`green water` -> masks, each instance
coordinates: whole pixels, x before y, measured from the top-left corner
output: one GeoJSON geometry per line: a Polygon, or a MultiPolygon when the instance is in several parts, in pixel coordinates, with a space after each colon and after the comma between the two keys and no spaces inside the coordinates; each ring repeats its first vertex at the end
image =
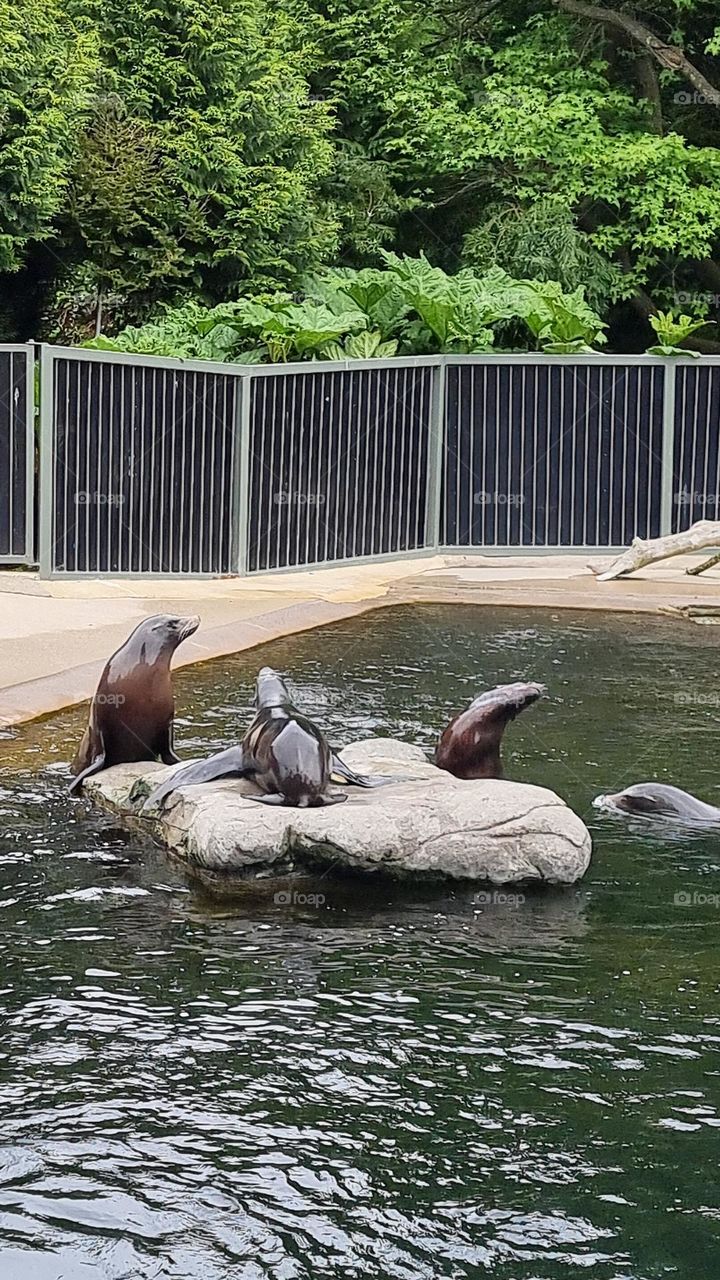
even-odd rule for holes
{"type": "Polygon", "coordinates": [[[720,837],[681,836],[604,817],[590,807],[596,793],[650,778],[668,780],[720,804],[716,630],[661,621],[423,606],[381,612],[178,674],[178,749],[186,755],[232,742],[248,720],[254,673],[266,661],[288,673],[297,702],[339,743],[377,732],[432,746],[439,729],[472,695],[491,684],[525,677],[547,682],[551,695],[508,729],[508,775],[554,787],[587,819],[596,845],[591,870],[579,887],[483,904],[472,887],[424,889],[324,878],[305,885],[325,899],[320,906],[275,904],[268,887],[256,887],[242,900],[217,904],[190,888],[162,855],[65,795],[66,768],[85,716],[77,710],[25,728],[3,743],[0,782],[0,1277],[4,1280],[178,1280],[322,1280],[326,1277],[408,1280],[493,1276],[497,1280],[649,1280],[656,1277],[716,1280],[719,1269],[720,1010],[718,968],[720,837]]]}

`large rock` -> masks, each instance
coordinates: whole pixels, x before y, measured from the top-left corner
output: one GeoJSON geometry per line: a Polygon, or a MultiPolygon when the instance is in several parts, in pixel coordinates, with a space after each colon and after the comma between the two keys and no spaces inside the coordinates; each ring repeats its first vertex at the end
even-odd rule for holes
{"type": "Polygon", "coordinates": [[[116,766],[85,782],[87,794],[131,823],[152,831],[192,871],[209,881],[225,875],[313,866],[385,873],[396,877],[488,881],[498,885],[535,881],[569,885],[585,874],[591,855],[591,838],[584,824],[556,794],[544,788],[505,780],[461,781],[429,764],[421,749],[389,739],[375,739],[350,745],[341,753],[348,764],[361,773],[398,776],[398,780],[371,791],[349,786],[345,804],[309,809],[264,806],[247,798],[259,791],[247,780],[230,780],[180,789],[169,797],[162,813],[152,819],[138,814],[148,793],[176,768],[149,763],[116,766]]]}

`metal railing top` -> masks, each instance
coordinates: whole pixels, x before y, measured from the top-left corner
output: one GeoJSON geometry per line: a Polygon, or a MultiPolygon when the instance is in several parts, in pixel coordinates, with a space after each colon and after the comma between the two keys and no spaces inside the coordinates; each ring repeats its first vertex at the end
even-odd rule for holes
{"type": "MultiPolygon", "coordinates": [[[[426,367],[474,365],[593,366],[701,367],[708,364],[720,365],[720,356],[691,356],[665,357],[643,354],[593,352],[584,354],[562,355],[537,352],[491,352],[479,354],[440,354],[424,356],[398,356],[380,359],[372,358],[255,364],[166,357],[45,344],[39,344],[52,358],[129,365],[137,365],[251,378],[401,367],[426,367]]],[[[13,347],[3,344],[2,349],[26,350],[36,345],[31,343],[13,347]]]]}
{"type": "Polygon", "coordinates": [[[442,356],[418,356],[396,357],[389,359],[354,359],[319,361],[286,362],[279,364],[257,364],[214,361],[165,357],[73,347],[48,345],[42,347],[53,359],[62,359],[175,369],[186,372],[203,372],[245,377],[261,377],[382,368],[405,367],[436,367],[447,358],[442,356]]]}
{"type": "Polygon", "coordinates": [[[572,365],[579,364],[607,366],[624,365],[630,366],[667,367],[679,364],[694,367],[706,364],[720,364],[720,356],[688,356],[667,357],[645,354],[614,353],[596,352],[581,354],[551,354],[539,352],[492,352],[472,355],[446,355],[436,358],[450,365],[507,363],[515,365],[521,364],[548,365],[572,365]]]}

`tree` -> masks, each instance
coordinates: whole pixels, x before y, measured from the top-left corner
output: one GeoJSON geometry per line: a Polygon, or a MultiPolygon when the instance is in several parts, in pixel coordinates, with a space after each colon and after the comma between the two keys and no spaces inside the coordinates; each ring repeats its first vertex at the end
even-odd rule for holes
{"type": "Polygon", "coordinates": [[[92,32],[77,27],[65,16],[63,0],[0,0],[0,272],[15,272],[23,265],[30,243],[45,239],[51,232],[53,219],[64,205],[74,152],[89,105],[89,92],[96,67],[95,39],[92,32]]]}
{"type": "Polygon", "coordinates": [[[291,24],[255,0],[158,0],[150,9],[144,0],[89,0],[85,12],[97,24],[103,68],[91,118],[78,150],[66,211],[59,223],[58,248],[70,270],[61,292],[65,305],[72,294],[94,299],[96,315],[104,297],[123,319],[144,313],[150,303],[193,291],[213,299],[236,296],[250,281],[256,289],[276,287],[330,256],[337,246],[333,211],[317,185],[331,165],[330,118],[326,104],[310,101],[301,51],[294,45],[291,24]]]}
{"type": "Polygon", "coordinates": [[[452,273],[465,266],[557,281],[570,293],[582,284],[593,307],[636,321],[659,309],[720,316],[720,38],[716,0],[531,0],[324,0],[77,0],[32,0],[0,0],[0,270],[15,271],[26,260],[28,280],[46,292],[49,274],[62,336],[85,336],[105,321],[111,328],[146,317],[156,304],[194,297],[208,304],[277,288],[295,290],[301,277],[325,262],[375,267],[384,248],[419,256],[452,273]]]}
{"type": "MultiPolygon", "coordinates": [[[[644,316],[656,305],[673,305],[677,291],[697,292],[697,311],[720,301],[720,267],[715,265],[720,228],[720,119],[714,101],[720,89],[720,49],[716,5],[710,0],[689,0],[672,8],[672,20],[660,0],[615,9],[578,0],[538,0],[529,7],[514,0],[448,0],[420,9],[408,0],[340,0],[318,25],[325,47],[323,86],[339,103],[340,134],[361,149],[366,162],[381,166],[394,201],[396,243],[410,253],[423,249],[445,266],[496,264],[518,275],[520,255],[528,254],[533,274],[559,275],[566,287],[589,282],[594,301],[606,306],[627,297],[644,316]]],[[[387,230],[378,222],[377,234],[387,240],[387,230]]]]}

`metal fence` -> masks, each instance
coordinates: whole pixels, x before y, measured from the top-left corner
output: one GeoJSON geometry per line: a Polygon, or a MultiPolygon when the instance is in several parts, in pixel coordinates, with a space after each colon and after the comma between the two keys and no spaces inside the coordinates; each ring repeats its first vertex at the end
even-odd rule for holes
{"type": "Polygon", "coordinates": [[[31,564],[34,560],[33,532],[35,459],[34,444],[34,401],[33,386],[34,368],[33,349],[28,346],[8,344],[0,346],[0,564],[31,564]]]}
{"type": "Polygon", "coordinates": [[[184,575],[231,573],[233,569],[233,489],[239,437],[240,381],[225,365],[144,360],[95,352],[48,348],[42,352],[41,415],[40,563],[43,574],[184,575]]]}
{"type": "Polygon", "coordinates": [[[247,568],[251,571],[374,557],[422,549],[426,546],[426,518],[435,368],[424,364],[268,375],[250,382],[249,445],[250,469],[247,517],[247,568]]]}
{"type": "Polygon", "coordinates": [[[672,371],[674,412],[673,470],[674,496],[672,527],[673,532],[684,529],[698,519],[720,519],[720,364],[704,359],[688,365],[682,364],[672,371]]]}
{"type": "Polygon", "coordinates": [[[501,355],[360,361],[260,367],[166,360],[47,346],[40,350],[40,561],[42,575],[210,575],[260,572],[453,550],[470,551],[620,550],[635,536],[655,536],[716,514],[720,500],[720,359],[665,361],[653,357],[501,355]]]}

